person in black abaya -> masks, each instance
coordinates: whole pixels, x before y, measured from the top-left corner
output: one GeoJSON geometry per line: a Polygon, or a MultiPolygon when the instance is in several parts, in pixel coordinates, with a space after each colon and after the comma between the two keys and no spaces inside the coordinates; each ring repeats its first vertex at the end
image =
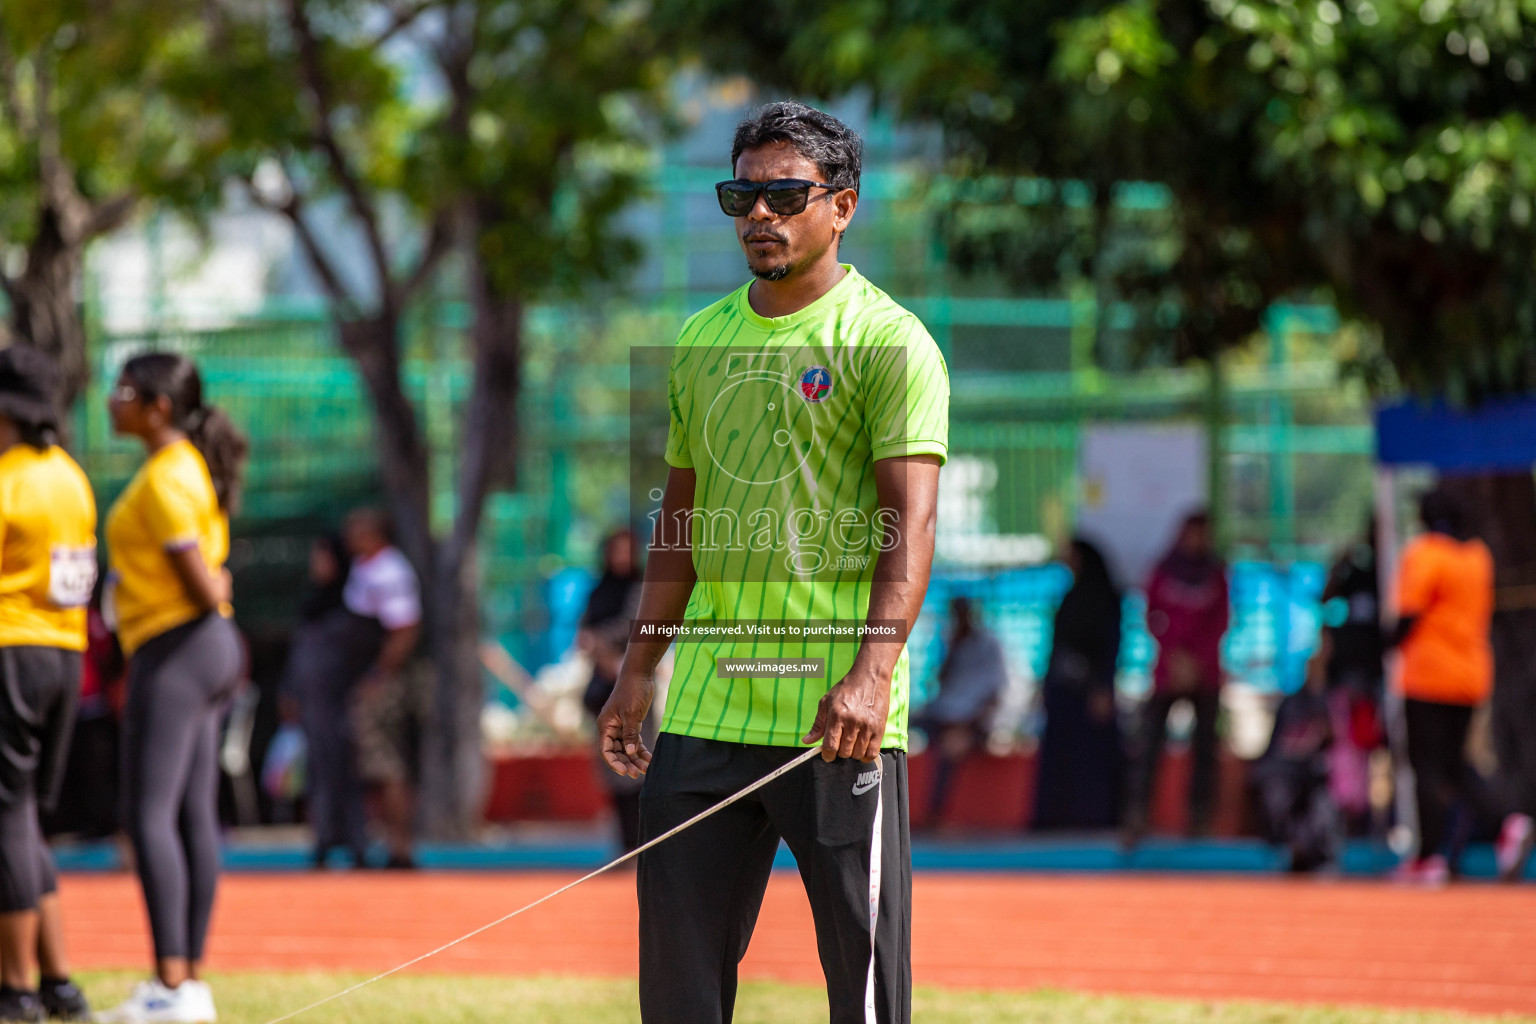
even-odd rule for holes
{"type": "Polygon", "coordinates": [[[368,840],[363,790],[356,771],[355,741],[347,709],[362,660],[348,641],[343,596],[352,558],[339,534],[316,537],[310,549],[310,584],[300,604],[300,622],[293,634],[290,654],[281,689],[283,720],[300,725],[306,738],[307,814],[316,836],[311,862],[317,868],[325,868],[330,850],[338,848],[347,851],[355,867],[364,867],[368,840]]]}
{"type": "Polygon", "coordinates": [[[1121,591],[1115,586],[1103,556],[1090,541],[1073,539],[1067,561],[1075,579],[1056,613],[1052,651],[1042,690],[1046,721],[1040,747],[1035,802],[1031,823],[1033,829],[1109,829],[1120,821],[1125,756],[1115,705],[1115,678],[1121,638],[1121,591]]]}
{"type": "Polygon", "coordinates": [[[300,623],[305,624],[317,622],[333,611],[342,607],[344,591],[352,557],[339,533],[326,533],[312,540],[309,562],[310,584],[300,604],[300,623]]]}

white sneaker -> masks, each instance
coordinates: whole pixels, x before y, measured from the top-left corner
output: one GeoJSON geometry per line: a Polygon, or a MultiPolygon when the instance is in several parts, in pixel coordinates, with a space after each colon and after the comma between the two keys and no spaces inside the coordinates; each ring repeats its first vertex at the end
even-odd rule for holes
{"type": "Polygon", "coordinates": [[[191,1005],[193,1013],[192,1019],[202,1024],[213,1024],[218,1020],[211,989],[206,982],[198,980],[187,980],[180,988],[191,1005]]]}
{"type": "Polygon", "coordinates": [[[116,1007],[96,1014],[95,1020],[104,1024],[212,1024],[217,1018],[210,988],[203,982],[190,980],[175,988],[169,988],[156,979],[138,983],[129,999],[116,1007]]]}

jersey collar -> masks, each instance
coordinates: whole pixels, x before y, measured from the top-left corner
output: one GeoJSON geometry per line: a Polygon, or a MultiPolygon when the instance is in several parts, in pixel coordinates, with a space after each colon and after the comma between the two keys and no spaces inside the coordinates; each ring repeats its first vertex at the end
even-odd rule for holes
{"type": "Polygon", "coordinates": [[[745,320],[765,331],[774,331],[792,327],[819,317],[829,310],[845,303],[853,296],[857,281],[863,280],[852,264],[841,264],[846,272],[844,278],[816,300],[798,311],[781,317],[771,318],[764,317],[753,311],[748,297],[750,282],[738,290],[736,302],[739,311],[745,320]]]}

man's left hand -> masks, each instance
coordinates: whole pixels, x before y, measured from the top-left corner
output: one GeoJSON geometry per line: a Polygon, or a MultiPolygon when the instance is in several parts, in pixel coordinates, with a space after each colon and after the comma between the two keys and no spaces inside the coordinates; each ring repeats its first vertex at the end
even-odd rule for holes
{"type": "Polygon", "coordinates": [[[803,743],[822,741],[822,758],[829,762],[841,757],[852,757],[866,763],[875,760],[881,748],[890,705],[890,679],[881,679],[875,671],[856,667],[826,693],[819,703],[815,720],[803,743]]]}

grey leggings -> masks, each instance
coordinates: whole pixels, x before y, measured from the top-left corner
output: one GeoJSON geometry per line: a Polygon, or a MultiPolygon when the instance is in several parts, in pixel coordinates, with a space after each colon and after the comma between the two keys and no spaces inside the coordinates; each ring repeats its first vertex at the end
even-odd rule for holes
{"type": "Polygon", "coordinates": [[[132,655],[129,668],[129,687],[123,734],[125,819],[137,862],[157,958],[202,958],[215,892],[219,864],[217,807],[219,723],[223,706],[239,679],[241,647],[232,622],[212,613],[151,639],[132,655]]]}

